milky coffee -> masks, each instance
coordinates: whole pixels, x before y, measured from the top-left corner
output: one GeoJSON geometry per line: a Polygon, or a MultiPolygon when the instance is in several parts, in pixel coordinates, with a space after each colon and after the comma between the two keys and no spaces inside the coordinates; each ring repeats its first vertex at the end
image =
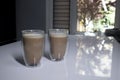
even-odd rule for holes
{"type": "Polygon", "coordinates": [[[26,64],[32,66],[39,64],[39,62],[42,56],[44,48],[44,36],[42,34],[32,33],[31,34],[29,33],[27,34],[23,34],[23,40],[24,52],[25,56],[24,54],[25,58],[26,64]]]}
{"type": "Polygon", "coordinates": [[[65,53],[67,44],[67,34],[63,33],[50,33],[49,37],[50,35],[50,45],[51,55],[52,59],[56,60],[60,60],[64,58],[65,53]]]}

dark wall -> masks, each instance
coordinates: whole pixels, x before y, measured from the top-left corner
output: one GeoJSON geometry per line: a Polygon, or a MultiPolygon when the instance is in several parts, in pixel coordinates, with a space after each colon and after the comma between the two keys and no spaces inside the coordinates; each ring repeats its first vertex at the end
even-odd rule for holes
{"type": "Polygon", "coordinates": [[[15,14],[15,0],[10,0],[12,1],[8,0],[2,0],[0,3],[0,45],[1,45],[11,42],[15,41],[16,37],[16,29],[15,14]]]}
{"type": "Polygon", "coordinates": [[[45,30],[45,25],[46,19],[45,20],[46,12],[45,14],[46,10],[46,9],[45,5],[46,3],[45,1],[47,0],[16,0],[16,20],[17,34],[17,40],[20,40],[21,38],[21,30],[28,29],[40,29],[45,30]]]}

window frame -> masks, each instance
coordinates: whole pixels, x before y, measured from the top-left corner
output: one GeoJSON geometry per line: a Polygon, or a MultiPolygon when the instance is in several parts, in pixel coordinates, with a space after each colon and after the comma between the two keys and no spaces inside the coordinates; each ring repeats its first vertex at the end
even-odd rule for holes
{"type": "Polygon", "coordinates": [[[53,0],[46,0],[46,33],[48,33],[48,30],[53,28],[53,0]]]}

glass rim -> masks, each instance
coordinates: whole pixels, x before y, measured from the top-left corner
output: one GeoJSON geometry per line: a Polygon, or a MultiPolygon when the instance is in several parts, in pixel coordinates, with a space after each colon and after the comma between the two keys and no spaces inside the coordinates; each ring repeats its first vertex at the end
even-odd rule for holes
{"type": "Polygon", "coordinates": [[[43,33],[44,35],[44,31],[39,29],[27,29],[20,31],[24,34],[25,33],[30,33],[34,32],[39,33],[43,33]]]}
{"type": "Polygon", "coordinates": [[[69,30],[67,29],[48,29],[51,30],[69,30]]]}
{"type": "Polygon", "coordinates": [[[49,29],[49,33],[53,31],[54,33],[54,31],[57,32],[64,32],[68,33],[68,29],[49,29]]]}

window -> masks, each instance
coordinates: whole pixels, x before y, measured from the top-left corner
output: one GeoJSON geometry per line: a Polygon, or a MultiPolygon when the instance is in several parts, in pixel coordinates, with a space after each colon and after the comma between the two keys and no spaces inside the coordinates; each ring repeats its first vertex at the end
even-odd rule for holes
{"type": "Polygon", "coordinates": [[[85,31],[91,32],[95,32],[99,31],[104,32],[106,28],[107,29],[110,28],[114,28],[115,20],[115,14],[116,6],[115,8],[116,2],[116,0],[77,0],[77,31],[80,32],[87,32],[85,31]]]}
{"type": "Polygon", "coordinates": [[[70,25],[70,0],[53,0],[53,28],[60,28],[69,29],[70,25]]]}
{"type": "Polygon", "coordinates": [[[47,0],[46,3],[46,32],[47,32],[49,28],[55,28],[64,29],[68,29],[69,31],[70,27],[70,0],[47,0]]]}
{"type": "Polygon", "coordinates": [[[116,2],[116,0],[47,0],[46,3],[46,30],[47,32],[49,28],[62,28],[69,29],[71,34],[73,34],[81,32],[87,32],[85,31],[91,32],[95,32],[99,31],[104,32],[106,28],[107,29],[110,28],[114,28],[115,22],[116,2]]]}

